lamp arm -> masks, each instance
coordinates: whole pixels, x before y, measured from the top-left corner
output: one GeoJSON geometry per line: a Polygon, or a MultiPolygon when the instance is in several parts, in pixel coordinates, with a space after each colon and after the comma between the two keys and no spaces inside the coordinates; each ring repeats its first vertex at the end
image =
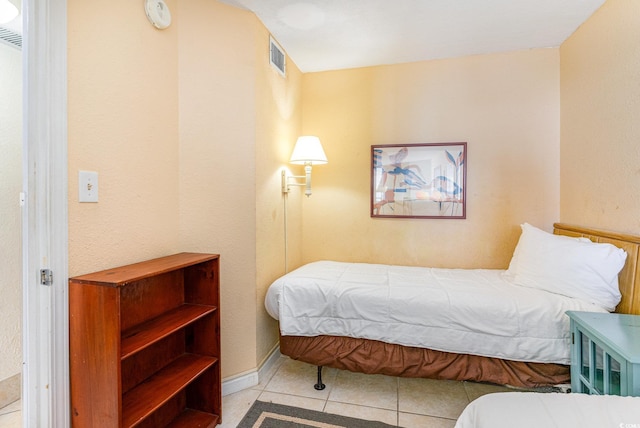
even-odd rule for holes
{"type": "Polygon", "coordinates": [[[311,176],[312,164],[310,163],[305,163],[305,177],[306,175],[305,184],[306,182],[305,194],[308,198],[312,194],[311,189],[311,176]]]}
{"type": "Polygon", "coordinates": [[[297,175],[287,176],[284,170],[282,172],[282,192],[286,194],[289,192],[289,186],[296,186],[305,187],[305,194],[308,198],[312,194],[311,187],[311,173],[312,167],[311,163],[305,163],[305,175],[295,176],[297,175]],[[304,182],[290,182],[289,179],[297,180],[300,179],[304,179],[304,182]]]}
{"type": "Polygon", "coordinates": [[[305,186],[307,183],[289,181],[292,180],[297,180],[306,179],[306,175],[287,175],[284,169],[281,174],[282,178],[282,189],[283,193],[288,193],[290,189],[288,188],[291,186],[305,186]]]}

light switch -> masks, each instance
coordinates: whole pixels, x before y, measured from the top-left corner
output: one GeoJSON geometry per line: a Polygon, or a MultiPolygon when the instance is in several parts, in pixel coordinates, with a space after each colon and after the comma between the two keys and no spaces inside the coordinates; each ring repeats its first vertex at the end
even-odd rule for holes
{"type": "Polygon", "coordinates": [[[93,171],[85,171],[79,170],[79,202],[87,202],[98,203],[98,173],[93,171]]]}

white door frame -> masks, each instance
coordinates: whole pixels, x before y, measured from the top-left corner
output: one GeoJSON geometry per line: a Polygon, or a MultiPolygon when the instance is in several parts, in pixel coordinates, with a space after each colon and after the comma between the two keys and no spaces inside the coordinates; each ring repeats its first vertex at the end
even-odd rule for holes
{"type": "Polygon", "coordinates": [[[26,195],[23,210],[23,365],[22,398],[23,427],[28,428],[70,427],[68,324],[68,225],[67,168],[67,23],[66,0],[23,0],[23,109],[23,191],[26,195]],[[45,268],[53,271],[53,284],[40,285],[40,270],[45,268]]]}

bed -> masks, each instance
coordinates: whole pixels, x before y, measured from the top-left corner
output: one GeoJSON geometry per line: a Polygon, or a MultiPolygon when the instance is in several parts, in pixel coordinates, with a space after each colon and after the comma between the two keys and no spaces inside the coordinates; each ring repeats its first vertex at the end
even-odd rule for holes
{"type": "MultiPolygon", "coordinates": [[[[525,224],[508,270],[483,270],[439,269],[363,264],[345,264],[326,260],[305,265],[276,280],[268,290],[265,305],[270,315],[280,321],[280,353],[320,367],[326,366],[358,372],[386,374],[396,376],[479,381],[519,387],[538,387],[569,383],[569,322],[564,313],[568,310],[613,311],[624,313],[640,313],[640,301],[638,257],[640,237],[606,232],[562,224],[554,224],[554,236],[525,224]],[[596,250],[594,257],[599,258],[603,250],[607,259],[600,271],[599,259],[595,261],[597,269],[576,267],[559,273],[560,279],[553,278],[553,287],[565,288],[569,291],[545,290],[556,259],[573,248],[596,250]],[[444,308],[438,316],[422,326],[407,321],[444,308]],[[413,281],[429,276],[426,287],[429,291],[426,300],[420,300],[425,288],[413,287],[413,281]],[[591,289],[591,273],[607,286],[591,289]],[[450,306],[452,301],[461,301],[459,306],[450,306]],[[577,278],[582,287],[575,287],[577,278]],[[513,285],[517,276],[518,286],[513,285]]],[[[322,388],[320,378],[315,388],[322,388]]]]}
{"type": "Polygon", "coordinates": [[[508,428],[516,426],[520,428],[557,427],[569,427],[592,428],[614,427],[631,428],[640,426],[640,397],[598,396],[583,394],[570,394],[552,393],[544,394],[532,392],[506,392],[485,395],[471,402],[464,410],[456,422],[455,428],[508,428]]]}

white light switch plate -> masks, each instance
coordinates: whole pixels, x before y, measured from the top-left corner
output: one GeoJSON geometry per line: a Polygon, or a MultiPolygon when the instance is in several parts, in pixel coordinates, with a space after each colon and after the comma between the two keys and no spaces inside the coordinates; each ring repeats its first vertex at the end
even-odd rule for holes
{"type": "Polygon", "coordinates": [[[79,202],[87,202],[98,203],[98,173],[93,171],[85,171],[79,170],[79,202]]]}

